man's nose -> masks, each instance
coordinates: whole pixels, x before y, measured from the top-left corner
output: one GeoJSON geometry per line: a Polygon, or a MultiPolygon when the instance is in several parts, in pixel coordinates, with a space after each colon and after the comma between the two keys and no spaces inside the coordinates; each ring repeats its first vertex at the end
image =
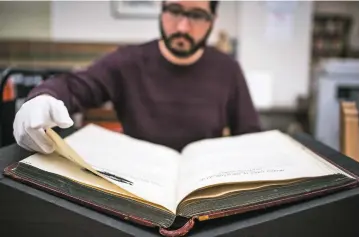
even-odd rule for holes
{"type": "Polygon", "coordinates": [[[178,31],[183,33],[187,33],[189,31],[190,27],[190,23],[187,17],[182,17],[178,23],[177,28],[178,31]]]}

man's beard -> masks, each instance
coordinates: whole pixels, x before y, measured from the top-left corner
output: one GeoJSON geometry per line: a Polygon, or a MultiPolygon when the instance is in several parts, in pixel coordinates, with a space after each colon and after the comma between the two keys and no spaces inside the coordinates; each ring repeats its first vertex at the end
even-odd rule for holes
{"type": "Polygon", "coordinates": [[[186,58],[191,56],[197,52],[200,49],[206,46],[207,40],[211,32],[212,28],[209,29],[203,39],[197,43],[195,41],[190,35],[183,33],[178,32],[168,36],[165,34],[162,23],[161,21],[160,24],[161,36],[167,48],[173,55],[178,57],[181,58],[186,58]],[[177,38],[181,38],[181,37],[187,40],[190,44],[190,48],[187,50],[182,50],[172,47],[172,41],[176,39],[177,38]]]}

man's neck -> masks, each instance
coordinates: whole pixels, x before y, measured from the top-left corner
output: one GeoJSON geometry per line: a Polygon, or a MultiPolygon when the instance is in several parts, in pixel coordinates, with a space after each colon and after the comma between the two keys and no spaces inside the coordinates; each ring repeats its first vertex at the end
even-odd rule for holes
{"type": "Polygon", "coordinates": [[[159,48],[162,55],[170,62],[177,65],[190,65],[198,61],[203,54],[204,50],[202,49],[198,50],[196,53],[191,56],[187,58],[179,58],[173,55],[168,49],[163,41],[164,40],[159,40],[159,48]]]}

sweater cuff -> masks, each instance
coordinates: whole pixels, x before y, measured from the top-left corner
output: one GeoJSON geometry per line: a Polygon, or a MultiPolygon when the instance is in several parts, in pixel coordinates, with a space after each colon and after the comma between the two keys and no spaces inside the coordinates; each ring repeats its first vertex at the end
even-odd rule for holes
{"type": "Polygon", "coordinates": [[[56,93],[51,90],[47,89],[36,89],[35,91],[31,91],[27,97],[25,101],[28,101],[40,95],[48,95],[53,97],[57,99],[60,99],[56,93]]]}

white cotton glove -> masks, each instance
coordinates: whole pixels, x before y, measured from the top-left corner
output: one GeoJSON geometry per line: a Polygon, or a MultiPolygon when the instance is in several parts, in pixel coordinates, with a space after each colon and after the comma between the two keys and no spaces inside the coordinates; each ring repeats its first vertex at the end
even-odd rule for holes
{"type": "Polygon", "coordinates": [[[13,125],[14,133],[14,137],[18,145],[30,151],[34,151],[46,154],[52,153],[54,150],[54,146],[52,142],[45,133],[45,129],[57,126],[61,128],[67,128],[73,125],[73,121],[70,117],[68,111],[63,102],[49,95],[40,95],[24,103],[16,114],[13,125]]]}

